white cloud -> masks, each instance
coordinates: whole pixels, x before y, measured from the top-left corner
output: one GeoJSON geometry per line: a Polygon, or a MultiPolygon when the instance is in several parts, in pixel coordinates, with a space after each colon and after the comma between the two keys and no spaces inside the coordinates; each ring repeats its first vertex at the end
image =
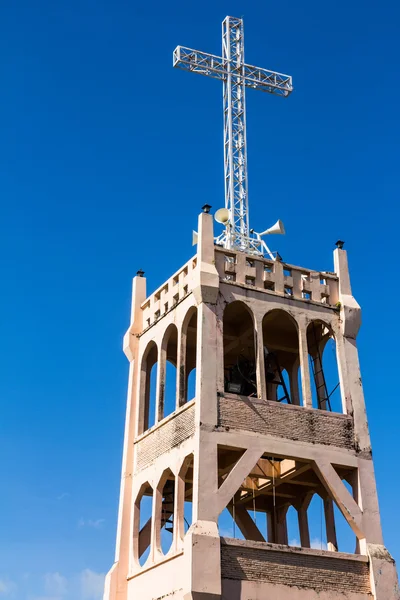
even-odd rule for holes
{"type": "Polygon", "coordinates": [[[44,579],[44,585],[46,593],[52,596],[57,597],[61,597],[67,593],[67,579],[61,575],[57,572],[45,574],[44,579]]]}
{"type": "MultiPolygon", "coordinates": [[[[322,540],[316,537],[312,539],[310,543],[310,547],[313,549],[323,550],[327,550],[327,546],[325,542],[321,541],[322,540]]],[[[295,538],[294,538],[289,541],[289,546],[301,547],[301,544],[299,540],[295,538]]]]}
{"type": "Polygon", "coordinates": [[[327,550],[327,546],[325,542],[322,541],[318,538],[313,538],[310,543],[310,547],[313,549],[318,549],[327,550]]]}
{"type": "Polygon", "coordinates": [[[78,522],[78,528],[87,527],[98,529],[101,529],[104,523],[105,523],[105,519],[99,518],[101,519],[91,520],[93,519],[84,520],[82,517],[78,522]]]}
{"type": "Polygon", "coordinates": [[[57,500],[60,501],[71,496],[71,494],[67,492],[65,492],[61,493],[58,497],[57,495],[57,500]]]}
{"type": "Polygon", "coordinates": [[[105,574],[97,573],[89,569],[85,569],[81,574],[81,592],[83,600],[99,600],[103,597],[105,574]]]}
{"type": "Polygon", "coordinates": [[[0,596],[5,597],[11,597],[16,588],[16,584],[10,580],[6,578],[7,579],[0,579],[0,596]]]}

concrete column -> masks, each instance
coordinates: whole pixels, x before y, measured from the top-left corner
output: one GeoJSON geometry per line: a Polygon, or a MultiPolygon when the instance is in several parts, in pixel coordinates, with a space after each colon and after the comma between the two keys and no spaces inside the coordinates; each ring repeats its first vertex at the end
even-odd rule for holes
{"type": "Polygon", "coordinates": [[[268,542],[287,545],[288,544],[288,540],[287,523],[286,518],[288,507],[284,506],[282,507],[278,507],[267,514],[267,520],[268,542]]]}
{"type": "Polygon", "coordinates": [[[186,334],[183,330],[181,326],[178,331],[177,350],[177,362],[176,385],[176,410],[185,403],[187,395],[187,391],[186,360],[186,334]]]}
{"type": "Polygon", "coordinates": [[[308,521],[307,508],[303,505],[297,509],[298,515],[298,519],[300,536],[301,546],[305,548],[310,548],[310,541],[309,526],[308,521]]]}
{"type": "Polygon", "coordinates": [[[152,514],[151,531],[151,542],[150,555],[149,557],[151,562],[155,562],[161,554],[160,547],[161,514],[162,508],[162,486],[158,485],[153,492],[152,514]]]}
{"type": "Polygon", "coordinates": [[[184,540],[185,554],[189,559],[190,570],[189,577],[189,590],[184,590],[183,600],[217,600],[221,593],[220,548],[220,540],[216,519],[210,519],[210,499],[214,498],[218,490],[217,473],[217,447],[215,441],[207,436],[206,427],[215,427],[218,421],[217,384],[219,373],[217,363],[220,358],[220,333],[217,315],[218,308],[219,276],[215,266],[215,257],[213,231],[213,219],[211,214],[201,213],[199,217],[198,264],[193,274],[194,278],[193,294],[198,306],[198,320],[196,370],[196,394],[194,468],[193,495],[193,523],[184,540]]]}
{"type": "Polygon", "coordinates": [[[309,364],[307,338],[307,328],[305,319],[302,319],[299,323],[299,350],[300,364],[302,388],[303,404],[306,408],[312,408],[312,401],[311,386],[309,364]]]}
{"type": "Polygon", "coordinates": [[[159,353],[157,369],[157,384],[156,407],[156,414],[155,423],[157,423],[163,419],[164,413],[165,390],[166,374],[166,366],[167,344],[164,339],[159,346],[159,353]]]}
{"type": "Polygon", "coordinates": [[[257,387],[258,397],[263,399],[267,399],[267,394],[265,374],[264,348],[263,341],[262,320],[260,317],[256,317],[255,324],[256,346],[257,377],[257,387]]]}
{"type": "Polygon", "coordinates": [[[327,550],[336,552],[338,550],[338,546],[336,532],[334,513],[334,507],[332,499],[327,496],[324,500],[324,510],[326,527],[327,545],[327,550]]]}
{"type": "Polygon", "coordinates": [[[184,514],[185,492],[185,481],[184,479],[185,467],[182,467],[181,471],[177,475],[175,479],[175,491],[173,524],[174,522],[173,532],[174,538],[173,542],[175,552],[183,548],[184,532],[184,514]]]}
{"type": "Polygon", "coordinates": [[[275,543],[275,532],[273,515],[270,511],[266,513],[267,519],[267,541],[270,543],[275,543]]]}
{"type": "Polygon", "coordinates": [[[276,512],[276,519],[277,517],[276,526],[276,543],[288,545],[288,540],[287,521],[286,517],[288,509],[288,506],[284,506],[278,508],[276,512]]]}
{"type": "Polygon", "coordinates": [[[290,392],[292,403],[299,406],[300,404],[300,395],[299,391],[298,378],[299,362],[296,358],[290,370],[289,376],[290,382],[290,392]]]}

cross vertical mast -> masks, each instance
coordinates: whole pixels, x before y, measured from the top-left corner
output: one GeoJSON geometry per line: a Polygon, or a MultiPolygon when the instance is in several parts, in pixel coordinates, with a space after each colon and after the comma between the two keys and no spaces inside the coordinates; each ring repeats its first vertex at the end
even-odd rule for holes
{"type": "Polygon", "coordinates": [[[245,100],[244,65],[244,41],[243,20],[227,16],[223,22],[222,27],[222,56],[226,71],[226,77],[223,88],[224,122],[224,157],[225,179],[225,206],[230,212],[230,230],[226,242],[227,247],[237,247],[241,249],[246,249],[249,235],[249,226],[247,178],[246,123],[245,100]]]}
{"type": "Polygon", "coordinates": [[[226,230],[217,238],[217,242],[229,249],[241,250],[253,254],[261,254],[265,251],[270,253],[260,234],[250,235],[249,215],[247,161],[245,88],[249,87],[273,94],[286,97],[293,91],[292,80],[290,76],[246,64],[244,60],[244,28],[242,19],[227,16],[222,23],[222,57],[180,46],[175,49],[173,57],[175,67],[209,76],[223,81],[224,146],[225,206],[229,213],[229,221],[225,224],[226,230]]]}

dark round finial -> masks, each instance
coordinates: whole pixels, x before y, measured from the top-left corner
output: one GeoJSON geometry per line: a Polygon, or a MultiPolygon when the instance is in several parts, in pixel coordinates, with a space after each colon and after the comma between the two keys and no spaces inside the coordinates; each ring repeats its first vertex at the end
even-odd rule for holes
{"type": "Polygon", "coordinates": [[[211,205],[207,204],[205,204],[202,208],[203,212],[205,213],[209,213],[211,208],[212,208],[211,205]]]}
{"type": "Polygon", "coordinates": [[[137,276],[139,277],[143,277],[145,273],[143,270],[138,270],[137,272],[137,276]]]}
{"type": "Polygon", "coordinates": [[[338,240],[335,245],[336,245],[337,248],[342,249],[344,245],[345,242],[341,240],[338,240]]]}

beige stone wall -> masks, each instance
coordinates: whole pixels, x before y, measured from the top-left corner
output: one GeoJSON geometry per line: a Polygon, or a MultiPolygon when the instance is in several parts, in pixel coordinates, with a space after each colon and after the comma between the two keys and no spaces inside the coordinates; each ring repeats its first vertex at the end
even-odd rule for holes
{"type": "Polygon", "coordinates": [[[195,426],[194,416],[195,412],[194,402],[185,407],[177,413],[172,415],[153,429],[147,432],[137,440],[135,444],[136,452],[136,469],[140,470],[148,466],[155,461],[158,457],[179,445],[194,434],[195,426]]]}
{"type": "Polygon", "coordinates": [[[158,564],[156,569],[152,568],[143,569],[142,572],[132,577],[128,578],[128,589],[127,600],[182,600],[184,596],[184,589],[188,584],[189,575],[184,557],[181,553],[181,555],[165,561],[158,564]]]}
{"type": "MultiPolygon", "coordinates": [[[[360,592],[347,592],[344,594],[335,590],[323,591],[316,591],[309,588],[300,588],[289,586],[252,581],[243,581],[223,579],[221,600],[372,600],[373,596],[360,592]]],[[[389,600],[386,596],[385,600],[389,600]]]]}
{"type": "Polygon", "coordinates": [[[318,592],[330,590],[340,593],[358,592],[367,595],[371,592],[368,563],[363,557],[346,555],[341,556],[337,553],[299,549],[281,546],[278,550],[273,549],[273,545],[254,542],[244,542],[237,540],[221,540],[221,570],[223,579],[255,581],[278,585],[292,586],[298,588],[312,589],[318,592]]]}
{"type": "Polygon", "coordinates": [[[354,449],[353,419],[347,415],[335,414],[302,407],[281,404],[269,401],[261,401],[227,394],[218,398],[218,423],[219,427],[277,436],[298,441],[336,446],[341,448],[354,449]]]}

